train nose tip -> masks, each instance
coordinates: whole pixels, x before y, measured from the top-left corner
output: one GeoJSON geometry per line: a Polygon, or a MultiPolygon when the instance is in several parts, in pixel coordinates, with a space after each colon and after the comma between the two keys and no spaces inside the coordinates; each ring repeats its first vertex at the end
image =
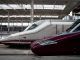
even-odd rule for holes
{"type": "Polygon", "coordinates": [[[3,41],[0,41],[0,43],[1,45],[3,41]]]}
{"type": "Polygon", "coordinates": [[[6,41],[6,40],[2,38],[1,40],[0,38],[0,44],[1,44],[6,41]]]}
{"type": "Polygon", "coordinates": [[[0,41],[5,41],[5,39],[3,38],[1,38],[0,41]]]}

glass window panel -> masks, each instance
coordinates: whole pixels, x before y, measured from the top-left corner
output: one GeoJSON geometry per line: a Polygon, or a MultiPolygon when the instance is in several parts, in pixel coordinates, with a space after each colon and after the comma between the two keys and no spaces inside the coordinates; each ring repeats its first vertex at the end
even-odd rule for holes
{"type": "Polygon", "coordinates": [[[0,4],[0,8],[1,7],[0,9],[12,9],[7,5],[5,4],[0,4]]]}

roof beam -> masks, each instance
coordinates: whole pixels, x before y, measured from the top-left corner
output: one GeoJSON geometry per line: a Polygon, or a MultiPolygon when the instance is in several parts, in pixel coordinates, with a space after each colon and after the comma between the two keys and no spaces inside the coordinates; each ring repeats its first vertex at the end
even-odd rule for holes
{"type": "Polygon", "coordinates": [[[74,9],[75,9],[79,2],[80,1],[74,1],[76,0],[73,1],[69,1],[69,2],[64,10],[60,12],[62,12],[66,15],[60,15],[59,19],[60,18],[62,18],[67,15],[74,9]]]}

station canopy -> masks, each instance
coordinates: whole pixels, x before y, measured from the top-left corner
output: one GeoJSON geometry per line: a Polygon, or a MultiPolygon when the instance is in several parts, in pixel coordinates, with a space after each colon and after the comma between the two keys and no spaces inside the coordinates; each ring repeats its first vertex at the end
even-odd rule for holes
{"type": "MultiPolygon", "coordinates": [[[[34,12],[33,11],[34,15],[34,20],[47,19],[61,19],[65,16],[67,15],[79,5],[79,0],[34,0],[33,4],[34,2],[33,6],[34,12]]],[[[23,20],[23,22],[27,21],[25,22],[30,21],[31,15],[31,8],[32,10],[31,5],[32,0],[0,0],[0,21],[3,22],[7,22],[7,20],[10,20],[10,22],[12,21],[16,21],[20,22],[18,21],[23,20]]]]}

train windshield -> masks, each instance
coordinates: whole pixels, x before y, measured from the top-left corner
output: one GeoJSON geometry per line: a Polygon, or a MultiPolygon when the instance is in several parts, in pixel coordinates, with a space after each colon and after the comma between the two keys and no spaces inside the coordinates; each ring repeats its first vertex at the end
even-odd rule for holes
{"type": "Polygon", "coordinates": [[[31,30],[37,27],[38,25],[37,24],[33,24],[30,28],[27,29],[30,30],[31,30]]]}
{"type": "Polygon", "coordinates": [[[77,21],[73,23],[71,27],[70,27],[65,31],[69,32],[78,24],[80,23],[80,19],[77,20],[77,21]]]}

